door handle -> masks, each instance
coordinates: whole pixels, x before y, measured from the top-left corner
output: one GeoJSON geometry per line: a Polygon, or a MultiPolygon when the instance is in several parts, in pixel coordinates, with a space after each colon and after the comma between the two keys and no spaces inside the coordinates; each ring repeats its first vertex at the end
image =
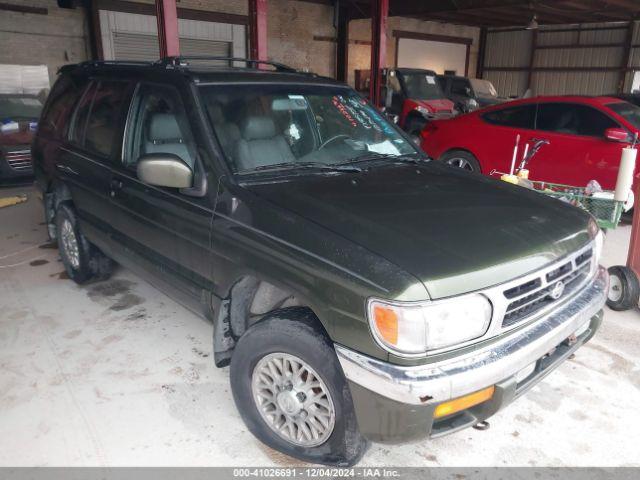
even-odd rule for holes
{"type": "Polygon", "coordinates": [[[78,175],[78,174],[75,170],[70,167],[63,164],[56,164],[56,169],[61,172],[70,174],[74,175],[78,175]]]}
{"type": "Polygon", "coordinates": [[[535,144],[536,143],[541,142],[546,143],[550,143],[550,141],[546,139],[542,138],[531,138],[530,142],[535,144]]]}

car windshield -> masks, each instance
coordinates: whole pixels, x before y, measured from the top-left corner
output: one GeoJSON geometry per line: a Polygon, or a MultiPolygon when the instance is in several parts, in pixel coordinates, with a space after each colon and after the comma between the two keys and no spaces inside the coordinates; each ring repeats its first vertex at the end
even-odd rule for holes
{"type": "Polygon", "coordinates": [[[398,74],[401,76],[408,97],[417,100],[431,100],[444,98],[444,95],[438,82],[435,75],[431,72],[413,72],[411,73],[403,72],[398,74]]]}
{"type": "Polygon", "coordinates": [[[605,105],[610,109],[622,117],[636,128],[640,130],[640,107],[627,102],[616,102],[605,105]]]}
{"type": "Polygon", "coordinates": [[[200,87],[201,96],[210,122],[232,170],[236,173],[243,173],[274,168],[317,167],[326,169],[330,166],[373,159],[420,154],[416,147],[401,135],[395,126],[354,91],[346,88],[290,85],[255,85],[218,86],[206,85],[200,87]]]}
{"type": "Polygon", "coordinates": [[[490,81],[481,79],[470,79],[471,84],[475,93],[479,96],[490,97],[497,97],[498,95],[496,90],[494,86],[490,81]]]}
{"type": "Polygon", "coordinates": [[[6,121],[8,120],[35,119],[39,118],[42,108],[42,104],[36,97],[30,97],[12,96],[10,97],[0,97],[0,120],[6,121]]]}

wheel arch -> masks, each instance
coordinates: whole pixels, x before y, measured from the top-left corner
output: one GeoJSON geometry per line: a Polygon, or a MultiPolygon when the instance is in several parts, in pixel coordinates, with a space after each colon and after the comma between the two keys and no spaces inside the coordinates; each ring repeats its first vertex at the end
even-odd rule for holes
{"type": "Polygon", "coordinates": [[[46,190],[43,195],[45,222],[49,237],[53,241],[57,241],[57,235],[55,221],[55,212],[61,204],[66,202],[71,203],[72,199],[71,192],[68,186],[63,182],[57,180],[53,180],[47,183],[46,190]]]}
{"type": "Polygon", "coordinates": [[[428,120],[424,118],[424,116],[414,109],[414,110],[409,111],[406,116],[404,123],[405,128],[408,130],[412,124],[412,122],[419,122],[424,124],[428,123],[428,120]]]}
{"type": "Polygon", "coordinates": [[[250,327],[261,321],[278,315],[285,311],[294,316],[302,315],[313,318],[315,325],[320,332],[329,338],[327,321],[321,320],[314,305],[313,301],[293,287],[256,273],[245,273],[237,278],[229,287],[225,296],[219,303],[217,310],[213,315],[214,329],[214,359],[217,366],[221,367],[229,364],[235,344],[250,327]]]}
{"type": "Polygon", "coordinates": [[[446,150],[438,157],[438,161],[442,161],[445,155],[455,152],[463,152],[473,156],[477,160],[479,167],[481,175],[484,173],[481,161],[476,154],[469,149],[464,147],[454,147],[446,150]]]}

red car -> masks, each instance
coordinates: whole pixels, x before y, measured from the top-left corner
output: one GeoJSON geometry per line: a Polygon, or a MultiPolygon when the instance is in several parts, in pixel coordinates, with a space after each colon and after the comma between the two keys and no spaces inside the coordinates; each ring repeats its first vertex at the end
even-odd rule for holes
{"type": "Polygon", "coordinates": [[[429,156],[452,165],[488,175],[494,169],[501,172],[509,172],[517,136],[520,135],[518,161],[523,157],[525,144],[531,144],[540,139],[549,141],[548,145],[543,146],[528,165],[531,179],[581,186],[585,186],[591,179],[596,179],[604,189],[614,189],[623,145],[633,140],[634,135],[640,133],[640,108],[619,99],[609,97],[549,96],[514,101],[480,110],[448,120],[434,121],[428,124],[421,133],[421,146],[429,156]]]}

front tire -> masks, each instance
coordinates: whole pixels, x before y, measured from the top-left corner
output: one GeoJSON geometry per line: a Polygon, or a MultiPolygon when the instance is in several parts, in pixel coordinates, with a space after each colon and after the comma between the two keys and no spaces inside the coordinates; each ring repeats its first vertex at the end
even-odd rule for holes
{"type": "Polygon", "coordinates": [[[474,155],[469,152],[461,150],[455,150],[447,152],[441,156],[440,161],[448,165],[474,173],[481,173],[480,164],[474,155]]]}
{"type": "Polygon", "coordinates": [[[60,205],[56,212],[56,229],[59,252],[69,278],[79,284],[83,284],[93,279],[101,280],[106,279],[111,275],[113,268],[113,261],[107,257],[84,237],[80,230],[75,213],[70,205],[65,203],[60,205]]]}
{"type": "Polygon", "coordinates": [[[624,311],[636,307],[640,298],[640,284],[638,279],[634,272],[630,268],[623,266],[613,266],[608,269],[610,276],[610,284],[607,301],[607,305],[613,310],[618,311],[624,311]]]}
{"type": "Polygon", "coordinates": [[[237,407],[248,429],[261,441],[272,448],[304,461],[329,465],[350,466],[358,462],[369,445],[359,432],[349,389],[331,342],[317,325],[317,319],[306,310],[294,308],[283,310],[249,328],[239,340],[233,353],[230,373],[233,396],[237,407]]]}

